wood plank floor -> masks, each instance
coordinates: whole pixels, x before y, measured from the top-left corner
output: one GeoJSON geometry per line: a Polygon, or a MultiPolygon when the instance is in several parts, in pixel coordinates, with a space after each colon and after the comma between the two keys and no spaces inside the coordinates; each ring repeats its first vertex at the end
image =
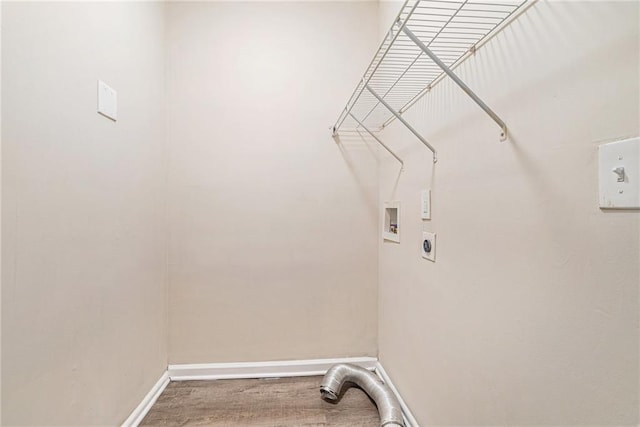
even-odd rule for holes
{"type": "Polygon", "coordinates": [[[271,426],[379,426],[380,422],[376,406],[363,391],[356,387],[352,387],[345,390],[339,403],[329,403],[320,398],[319,388],[322,377],[295,377],[297,378],[197,381],[187,381],[171,382],[161,395],[141,424],[145,426],[271,426]]]}

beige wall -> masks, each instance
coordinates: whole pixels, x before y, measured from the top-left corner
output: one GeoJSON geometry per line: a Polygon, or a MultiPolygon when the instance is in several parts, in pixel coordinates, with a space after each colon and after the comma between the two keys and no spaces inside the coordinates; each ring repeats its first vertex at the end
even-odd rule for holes
{"type": "Polygon", "coordinates": [[[170,3],[167,16],[168,133],[170,148],[170,363],[245,361],[377,355],[377,243],[377,166],[375,152],[361,140],[351,139],[338,146],[328,132],[374,51],[377,37],[377,4],[373,2],[343,2],[229,3],[170,3]]]}
{"type": "MultiPolygon", "coordinates": [[[[639,87],[639,4],[635,2],[539,2],[459,68],[459,74],[507,121],[513,139],[499,144],[497,126],[447,79],[405,115],[439,150],[439,161],[434,168],[428,150],[396,123],[382,135],[405,158],[406,170],[398,176],[396,161],[388,159],[380,170],[380,198],[403,200],[402,243],[380,243],[379,345],[381,361],[422,425],[609,425],[638,424],[638,311],[640,215],[637,211],[603,211],[598,208],[597,146],[603,142],[640,134],[639,87]],[[437,262],[433,264],[420,258],[421,229],[437,232],[437,262]],[[419,219],[420,188],[432,187],[433,220],[424,222],[419,219]]],[[[384,4],[380,14],[387,27],[398,6],[384,4]]]]}
{"type": "Polygon", "coordinates": [[[114,425],[122,422],[150,389],[166,367],[166,262],[164,189],[163,72],[164,5],[157,3],[3,3],[2,21],[2,173],[2,425],[114,425]],[[115,124],[96,113],[97,79],[102,79],[119,91],[119,119],[115,124]]]}
{"type": "Polygon", "coordinates": [[[381,361],[422,425],[605,425],[638,423],[638,307],[640,219],[637,211],[604,212],[597,208],[597,145],[640,132],[637,2],[539,2],[458,69],[459,74],[509,123],[512,141],[501,145],[495,124],[446,79],[405,115],[438,148],[440,161],[434,169],[429,152],[404,129],[395,123],[382,135],[405,159],[405,171],[399,174],[396,162],[373,145],[346,134],[337,145],[327,131],[374,52],[379,26],[386,30],[398,4],[369,2],[273,3],[2,3],[2,424],[112,425],[122,422],[158,378],[166,364],[377,355],[379,345],[381,361]],[[402,243],[380,243],[378,227],[379,206],[387,199],[402,200],[402,243]],[[96,79],[101,78],[118,90],[120,119],[115,124],[95,113],[96,79]],[[420,259],[421,229],[438,232],[437,264],[420,259]],[[418,213],[420,189],[432,187],[433,220],[422,223],[418,213]],[[169,145],[168,183],[165,172],[165,136],[169,145]]]}
{"type": "MultiPolygon", "coordinates": [[[[2,196],[1,198],[2,190],[2,140],[1,136],[2,132],[2,104],[1,100],[2,88],[2,56],[0,51],[0,224],[2,220],[2,196]]],[[[2,320],[2,294],[1,290],[2,282],[2,262],[0,262],[0,368],[2,365],[2,344],[1,340],[2,320]]],[[[0,425],[2,418],[2,389],[1,385],[2,377],[1,367],[0,370],[0,425]]],[[[2,31],[0,27],[0,50],[1,52],[2,40],[2,31]]],[[[2,5],[0,2],[0,24],[2,21],[2,5]]],[[[2,246],[0,243],[0,260],[2,259],[2,246]]],[[[2,228],[0,225],[0,242],[2,239],[2,228]]]]}

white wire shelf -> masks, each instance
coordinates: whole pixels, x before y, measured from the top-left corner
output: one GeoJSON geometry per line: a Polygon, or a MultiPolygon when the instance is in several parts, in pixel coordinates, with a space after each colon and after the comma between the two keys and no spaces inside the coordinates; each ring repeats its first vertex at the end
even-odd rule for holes
{"type": "Polygon", "coordinates": [[[452,78],[499,126],[501,140],[506,139],[507,126],[451,69],[461,62],[483,42],[502,28],[529,0],[406,0],[393,24],[333,127],[334,135],[341,131],[364,129],[381,142],[374,134],[398,118],[406,127],[434,153],[434,162],[437,158],[434,147],[402,118],[403,113],[445,76],[452,78]]]}

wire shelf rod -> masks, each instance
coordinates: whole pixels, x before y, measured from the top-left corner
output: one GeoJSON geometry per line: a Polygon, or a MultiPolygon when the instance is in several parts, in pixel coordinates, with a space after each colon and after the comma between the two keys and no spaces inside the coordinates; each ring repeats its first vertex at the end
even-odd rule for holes
{"type": "MultiPolygon", "coordinates": [[[[398,81],[405,75],[422,55],[423,52],[420,52],[416,57],[414,61],[408,66],[406,70],[401,73],[401,74],[389,89],[384,93],[383,98],[387,96],[392,89],[396,86],[398,81]]],[[[434,40],[446,27],[446,26],[456,15],[468,2],[468,0],[465,0],[455,11],[451,16],[445,25],[438,31],[434,37],[434,40]]],[[[375,107],[365,116],[365,119],[370,116],[370,114],[374,111],[375,107]]],[[[406,24],[405,27],[406,29],[406,24]]]]}
{"type": "Polygon", "coordinates": [[[419,39],[405,26],[402,31],[418,45],[424,52],[428,56],[466,93],[501,127],[501,140],[506,140],[507,129],[506,125],[494,111],[487,105],[448,67],[419,39]]]}
{"type": "Polygon", "coordinates": [[[369,86],[365,84],[365,88],[385,106],[391,113],[395,115],[397,119],[401,121],[424,145],[430,149],[433,155],[433,162],[436,163],[437,161],[437,154],[435,148],[416,130],[397,112],[382,98],[369,86]]]}
{"type": "Polygon", "coordinates": [[[357,122],[358,126],[362,128],[393,156],[395,158],[400,162],[402,170],[404,167],[404,163],[402,159],[377,136],[362,123],[349,111],[349,115],[357,122]]]}
{"type": "MultiPolygon", "coordinates": [[[[347,114],[358,100],[371,77],[375,72],[382,61],[393,45],[394,42],[398,37],[401,33],[401,31],[397,31],[394,36],[391,29],[387,36],[391,39],[384,52],[381,57],[380,62],[377,63],[373,69],[370,76],[366,80],[363,76],[363,83],[361,88],[356,96],[354,101],[351,105],[349,108],[349,101],[345,110],[347,114]]],[[[346,113],[343,118],[336,123],[333,128],[333,133],[335,133],[343,122],[346,117],[346,113]]],[[[396,20],[399,20],[403,13],[404,7],[408,4],[410,0],[406,0],[397,17],[396,20]]],[[[410,16],[419,4],[419,0],[413,5],[408,15],[410,16]]],[[[385,45],[386,39],[385,39],[379,49],[380,49],[385,45]]],[[[352,95],[352,99],[355,94],[355,91],[352,95]]],[[[406,23],[406,19],[403,21],[406,23]]],[[[365,76],[367,73],[365,71],[365,76]]],[[[369,67],[371,67],[371,63],[369,67]]]]}
{"type": "MultiPolygon", "coordinates": [[[[470,50],[465,53],[459,58],[453,62],[450,68],[453,69],[462,63],[467,58],[474,53],[475,49],[479,48],[486,43],[505,26],[507,25],[520,14],[524,12],[528,7],[534,4],[538,0],[523,0],[513,12],[511,15],[495,26],[481,39],[473,45],[474,50],[470,50]]],[[[403,113],[412,106],[434,86],[442,80],[446,75],[445,73],[441,73],[438,77],[402,107],[398,112],[403,113]]],[[[395,118],[394,116],[390,116],[387,120],[384,121],[380,127],[383,128],[389,125],[395,118]]]]}
{"type": "MultiPolygon", "coordinates": [[[[382,129],[401,115],[443,78],[450,77],[443,66],[451,70],[464,60],[515,17],[514,11],[523,10],[522,5],[532,3],[537,0],[430,0],[405,0],[390,28],[348,101],[333,129],[334,133],[338,131],[346,118],[350,118],[348,126],[354,125],[357,130],[362,123],[369,129],[382,129]],[[430,57],[407,33],[405,29],[424,44],[437,60],[430,57]],[[354,122],[351,112],[358,118],[359,122],[354,122]],[[384,105],[379,98],[385,101],[384,105]]],[[[506,132],[506,125],[494,112],[492,117],[506,132]]],[[[483,103],[479,104],[489,114],[490,108],[483,103]]]]}

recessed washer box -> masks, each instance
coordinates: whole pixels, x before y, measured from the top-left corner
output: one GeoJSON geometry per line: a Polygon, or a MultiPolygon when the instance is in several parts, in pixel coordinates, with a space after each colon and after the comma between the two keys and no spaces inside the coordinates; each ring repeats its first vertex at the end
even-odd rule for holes
{"type": "Polygon", "coordinates": [[[400,201],[389,201],[384,203],[382,215],[383,220],[382,231],[383,239],[386,240],[400,243],[400,201]]]}

